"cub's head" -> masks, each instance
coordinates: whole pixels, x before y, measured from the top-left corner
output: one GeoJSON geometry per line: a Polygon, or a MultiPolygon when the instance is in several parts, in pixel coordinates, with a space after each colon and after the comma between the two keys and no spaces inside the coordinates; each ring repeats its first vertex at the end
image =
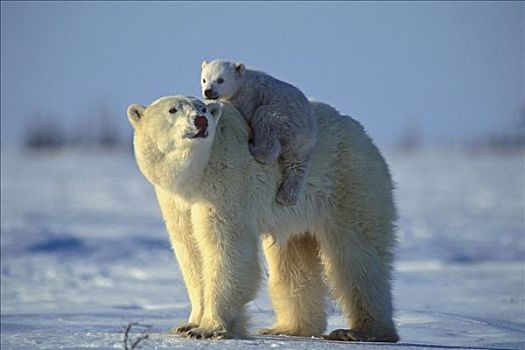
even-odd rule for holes
{"type": "Polygon", "coordinates": [[[214,102],[207,104],[195,98],[183,96],[167,96],[159,99],[147,106],[133,104],[129,106],[127,112],[129,121],[134,130],[134,146],[136,159],[140,169],[149,181],[173,192],[196,179],[187,178],[189,174],[194,176],[199,169],[205,167],[208,161],[219,119],[222,112],[222,104],[214,102]]]}
{"type": "Polygon", "coordinates": [[[230,100],[237,92],[241,85],[243,76],[245,72],[245,68],[244,64],[218,60],[215,60],[210,62],[206,61],[202,62],[201,79],[202,96],[208,99],[219,99],[230,100]]]}

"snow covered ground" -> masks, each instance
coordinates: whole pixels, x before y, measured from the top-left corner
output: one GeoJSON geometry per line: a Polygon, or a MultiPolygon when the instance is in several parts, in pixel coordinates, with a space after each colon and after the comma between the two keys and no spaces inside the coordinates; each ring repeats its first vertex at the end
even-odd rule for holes
{"type": "MultiPolygon", "coordinates": [[[[144,349],[200,348],[287,349],[440,349],[463,348],[490,349],[524,349],[525,342],[525,155],[471,155],[457,151],[431,149],[410,154],[386,153],[398,188],[396,194],[400,210],[398,258],[394,294],[397,311],[395,320],[402,340],[397,344],[346,343],[300,338],[278,337],[255,337],[242,340],[200,341],[182,339],[164,334],[176,323],[184,320],[189,312],[187,296],[177,264],[172,254],[152,189],[139,172],[130,153],[93,153],[70,152],[42,155],[2,152],[1,175],[1,349],[43,349],[122,348],[123,329],[130,320],[150,325],[150,338],[142,343],[144,349]]],[[[273,317],[266,290],[262,289],[258,297],[250,306],[253,330],[271,325],[273,317]]],[[[329,329],[345,327],[344,319],[333,304],[330,309],[329,329]]],[[[142,329],[134,327],[132,337],[137,336],[142,329]]]]}

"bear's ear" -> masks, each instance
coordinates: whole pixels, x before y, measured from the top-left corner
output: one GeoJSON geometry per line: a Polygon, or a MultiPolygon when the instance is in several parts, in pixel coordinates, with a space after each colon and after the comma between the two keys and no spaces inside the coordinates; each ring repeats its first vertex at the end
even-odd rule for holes
{"type": "Polygon", "coordinates": [[[205,61],[207,60],[203,61],[201,65],[201,69],[204,69],[205,67],[209,62],[210,61],[205,61]]]}
{"type": "Polygon", "coordinates": [[[210,113],[214,118],[216,122],[220,119],[221,115],[222,115],[223,107],[222,103],[218,102],[214,102],[207,104],[207,108],[210,113]]]}
{"type": "Polygon", "coordinates": [[[138,104],[133,104],[128,107],[127,112],[129,121],[133,128],[137,128],[136,127],[142,118],[144,114],[146,107],[142,105],[138,104]]]}
{"type": "Polygon", "coordinates": [[[238,75],[242,75],[244,73],[245,69],[245,65],[242,63],[239,62],[235,63],[235,69],[238,74],[238,75]]]}

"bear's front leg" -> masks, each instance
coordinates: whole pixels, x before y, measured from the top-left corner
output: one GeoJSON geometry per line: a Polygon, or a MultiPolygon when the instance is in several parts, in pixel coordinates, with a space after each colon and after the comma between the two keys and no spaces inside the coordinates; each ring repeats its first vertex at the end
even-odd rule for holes
{"type": "Polygon", "coordinates": [[[255,298],[258,287],[259,277],[259,270],[257,254],[258,236],[246,221],[241,209],[236,207],[235,203],[224,203],[213,205],[206,203],[193,204],[192,211],[192,220],[194,232],[203,258],[204,310],[199,327],[188,332],[188,336],[194,338],[225,338],[244,335],[245,331],[244,312],[245,305],[255,298]]]}
{"type": "Polygon", "coordinates": [[[192,231],[191,213],[190,208],[176,202],[173,198],[171,194],[166,192],[159,188],[155,188],[163,216],[165,220],[171,243],[177,259],[188,293],[192,309],[187,322],[176,325],[171,331],[171,333],[184,334],[189,330],[198,327],[203,313],[203,306],[202,265],[201,256],[197,242],[192,231]]]}

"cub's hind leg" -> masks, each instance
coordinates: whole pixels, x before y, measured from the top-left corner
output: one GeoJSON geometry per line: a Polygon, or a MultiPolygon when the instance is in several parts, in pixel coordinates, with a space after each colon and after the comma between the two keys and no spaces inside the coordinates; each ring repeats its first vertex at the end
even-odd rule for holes
{"type": "Polygon", "coordinates": [[[281,204],[287,206],[292,206],[296,204],[303,190],[307,175],[308,175],[309,165],[311,156],[311,152],[305,152],[305,150],[300,150],[300,152],[286,148],[282,155],[281,159],[280,159],[283,171],[283,179],[276,195],[276,201],[281,204]]]}

